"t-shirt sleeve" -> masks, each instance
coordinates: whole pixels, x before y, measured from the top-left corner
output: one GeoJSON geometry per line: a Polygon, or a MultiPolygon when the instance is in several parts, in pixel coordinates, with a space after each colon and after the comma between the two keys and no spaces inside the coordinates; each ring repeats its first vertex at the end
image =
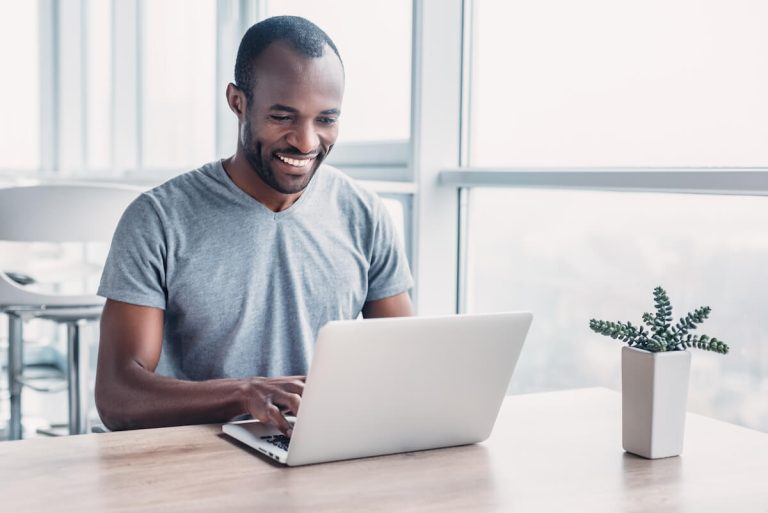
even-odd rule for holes
{"type": "Polygon", "coordinates": [[[368,274],[368,290],[366,301],[372,301],[387,298],[407,291],[413,287],[413,281],[407,259],[393,222],[382,201],[378,197],[374,209],[373,249],[368,274]]]}
{"type": "Polygon", "coordinates": [[[162,221],[152,200],[147,194],[142,194],[127,208],[117,226],[101,278],[98,295],[110,299],[138,305],[166,309],[166,269],[167,241],[162,221]]]}

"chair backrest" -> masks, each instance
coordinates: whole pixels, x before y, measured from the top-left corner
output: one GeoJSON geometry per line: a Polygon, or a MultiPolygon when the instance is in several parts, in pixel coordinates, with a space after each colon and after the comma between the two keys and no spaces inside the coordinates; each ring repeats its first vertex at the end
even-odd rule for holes
{"type": "Polygon", "coordinates": [[[143,189],[131,186],[89,183],[51,184],[0,188],[0,240],[24,242],[109,242],[119,219],[126,207],[141,193],[143,189]]]}
{"type": "MultiPolygon", "coordinates": [[[[49,184],[0,188],[0,241],[61,243],[66,242],[110,242],[118,221],[126,208],[144,189],[132,186],[89,183],[49,184]]],[[[104,300],[94,295],[56,295],[39,293],[14,283],[0,270],[0,309],[10,306],[41,305],[63,307],[67,306],[100,304],[104,300]]]]}

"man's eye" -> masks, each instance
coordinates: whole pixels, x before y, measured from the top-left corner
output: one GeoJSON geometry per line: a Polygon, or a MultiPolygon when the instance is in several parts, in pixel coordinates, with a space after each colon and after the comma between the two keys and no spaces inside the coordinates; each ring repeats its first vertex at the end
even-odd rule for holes
{"type": "Polygon", "coordinates": [[[290,116],[273,115],[269,116],[274,120],[280,122],[284,122],[292,120],[290,116]]]}
{"type": "Polygon", "coordinates": [[[318,122],[325,125],[332,125],[336,123],[338,119],[334,118],[323,117],[318,119],[318,122]]]}

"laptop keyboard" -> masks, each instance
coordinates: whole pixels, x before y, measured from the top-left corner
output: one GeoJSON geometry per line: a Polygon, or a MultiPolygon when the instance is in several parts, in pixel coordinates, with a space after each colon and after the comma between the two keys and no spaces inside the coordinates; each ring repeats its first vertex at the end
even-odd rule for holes
{"type": "Polygon", "coordinates": [[[290,438],[284,435],[280,434],[281,435],[276,435],[264,436],[260,438],[266,441],[271,444],[283,450],[287,451],[290,442],[290,438]]]}

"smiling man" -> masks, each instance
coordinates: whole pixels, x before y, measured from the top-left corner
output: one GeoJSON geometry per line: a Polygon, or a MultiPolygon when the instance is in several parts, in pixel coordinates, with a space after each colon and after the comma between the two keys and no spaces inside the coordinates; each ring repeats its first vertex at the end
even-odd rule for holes
{"type": "Polygon", "coordinates": [[[180,176],[140,196],[124,213],[114,237],[98,293],[107,298],[102,318],[95,400],[103,421],[111,430],[226,421],[247,413],[290,433],[284,412],[297,412],[317,331],[329,320],[412,315],[408,290],[413,283],[392,223],[378,197],[358,186],[339,171],[322,164],[337,140],[344,85],[344,67],[335,45],[323,31],[302,17],[273,17],[251,27],[241,41],[235,68],[235,83],[227,85],[227,102],[240,123],[236,154],[180,176]]]}

